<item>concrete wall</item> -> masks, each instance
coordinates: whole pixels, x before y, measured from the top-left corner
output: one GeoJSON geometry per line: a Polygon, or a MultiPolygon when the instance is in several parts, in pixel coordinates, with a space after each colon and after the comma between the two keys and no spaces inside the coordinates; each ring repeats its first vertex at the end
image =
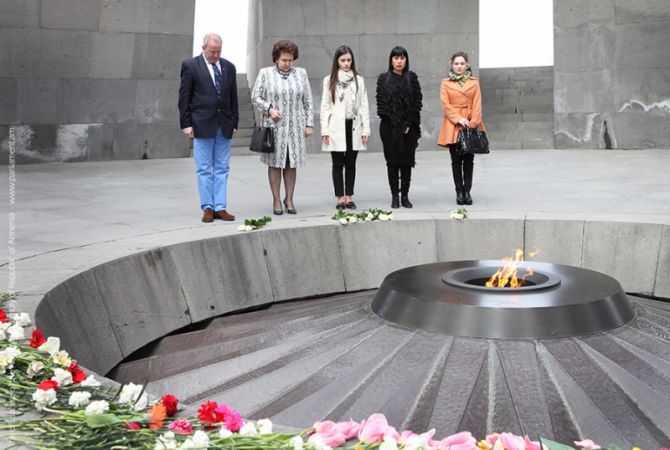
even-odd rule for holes
{"type": "Polygon", "coordinates": [[[132,159],[189,156],[189,144],[180,133],[176,106],[180,63],[192,54],[193,29],[195,0],[7,0],[0,3],[0,129],[0,161],[7,164],[9,126],[13,127],[16,137],[16,160],[20,163],[33,162],[132,159]]]}
{"type": "Polygon", "coordinates": [[[492,149],[554,149],[554,136],[553,109],[554,105],[553,78],[553,67],[548,67],[504,68],[481,69],[479,73],[482,92],[482,109],[487,132],[492,149]]]}
{"type": "Polygon", "coordinates": [[[587,220],[549,220],[542,216],[520,216],[516,218],[487,218],[456,221],[440,216],[342,226],[338,224],[310,225],[217,237],[158,248],[128,256],[96,266],[70,278],[48,291],[36,309],[35,320],[45,334],[59,336],[63,345],[85,366],[103,374],[137,349],[181,327],[229,312],[291,299],[376,288],[390,272],[408,266],[449,260],[496,259],[512,254],[515,248],[543,249],[538,261],[578,266],[600,271],[616,278],[627,292],[652,294],[663,297],[670,297],[670,258],[667,252],[670,227],[667,223],[604,222],[587,220]],[[285,263],[290,252],[291,264],[285,263]]]}
{"type": "MultiPolygon", "coordinates": [[[[424,97],[420,148],[436,149],[435,143],[443,115],[439,100],[439,85],[448,68],[448,59],[454,51],[463,50],[470,54],[472,67],[478,69],[478,2],[465,2],[453,0],[250,0],[249,76],[252,85],[259,68],[272,65],[271,46],[280,39],[290,39],[299,46],[300,56],[296,65],[307,69],[315,99],[316,113],[320,105],[323,77],[329,74],[334,50],[341,45],[348,45],[353,49],[358,70],[365,77],[371,109],[372,135],[370,149],[380,151],[381,143],[378,134],[379,121],[376,114],[375,95],[376,77],[387,70],[390,50],[397,45],[405,46],[409,54],[410,68],[418,74],[424,97]]],[[[308,152],[320,151],[320,127],[317,113],[315,136],[308,141],[308,152]]]]}
{"type": "Polygon", "coordinates": [[[670,2],[654,0],[597,0],[586,2],[575,0],[561,0],[554,3],[555,49],[554,67],[555,143],[557,148],[670,148],[670,39],[670,2]]]}

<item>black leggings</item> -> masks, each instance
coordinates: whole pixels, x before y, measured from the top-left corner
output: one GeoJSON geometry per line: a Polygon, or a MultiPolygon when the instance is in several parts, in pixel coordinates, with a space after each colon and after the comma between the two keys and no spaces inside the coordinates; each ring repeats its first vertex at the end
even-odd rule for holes
{"type": "Polygon", "coordinates": [[[472,185],[473,175],[474,155],[471,153],[462,154],[459,144],[449,144],[449,148],[452,165],[452,172],[455,188],[457,192],[470,192],[472,185]]]}
{"type": "Polygon", "coordinates": [[[331,152],[332,166],[332,174],[335,196],[340,197],[345,195],[349,196],[354,195],[354,187],[356,171],[356,162],[358,151],[353,151],[353,139],[352,132],[353,120],[345,119],[346,143],[346,152],[331,152]]]}

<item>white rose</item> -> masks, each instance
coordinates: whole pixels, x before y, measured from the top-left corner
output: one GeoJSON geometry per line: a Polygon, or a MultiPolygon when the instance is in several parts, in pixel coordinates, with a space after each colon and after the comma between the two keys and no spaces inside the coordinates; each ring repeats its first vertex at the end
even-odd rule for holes
{"type": "Polygon", "coordinates": [[[293,450],[303,450],[304,441],[303,440],[301,436],[297,435],[292,438],[291,439],[290,441],[293,446],[293,450]]]}
{"type": "Polygon", "coordinates": [[[240,435],[249,436],[257,435],[258,434],[255,426],[252,422],[245,422],[241,428],[240,427],[239,433],[240,435]]]}
{"type": "Polygon", "coordinates": [[[44,369],[44,364],[39,361],[35,361],[30,363],[27,369],[27,373],[28,377],[32,378],[37,375],[44,369]]]}
{"type": "Polygon", "coordinates": [[[251,225],[246,225],[245,227],[245,231],[252,231],[255,227],[251,225]]]}
{"type": "Polygon", "coordinates": [[[368,213],[365,219],[367,221],[372,221],[374,218],[373,214],[369,213],[368,213]]]}
{"type": "Polygon", "coordinates": [[[357,221],[358,220],[356,216],[350,216],[349,219],[349,223],[356,223],[357,221]]]}
{"type": "Polygon", "coordinates": [[[55,354],[59,351],[60,345],[60,339],[57,337],[48,337],[45,343],[38,347],[38,350],[46,352],[53,356],[55,354]]]}
{"type": "Polygon", "coordinates": [[[379,214],[378,219],[379,217],[379,220],[383,221],[387,221],[389,218],[389,216],[385,214],[381,213],[383,214],[379,214]]]}
{"type": "Polygon", "coordinates": [[[80,391],[74,391],[70,396],[68,400],[68,404],[73,407],[78,408],[88,405],[90,400],[91,394],[90,392],[80,391]]]}
{"type": "Polygon", "coordinates": [[[38,389],[32,394],[32,398],[35,403],[35,407],[37,410],[41,410],[57,401],[56,391],[53,389],[44,390],[38,389]]]}
{"type": "Polygon", "coordinates": [[[344,218],[340,218],[339,221],[341,224],[346,225],[348,222],[346,217],[342,217],[344,218]]]}
{"type": "Polygon", "coordinates": [[[30,315],[24,312],[21,313],[17,313],[11,314],[11,318],[14,322],[15,323],[22,327],[26,327],[32,324],[31,323],[30,315]]]}
{"type": "Polygon", "coordinates": [[[238,232],[239,231],[246,231],[246,226],[243,224],[242,224],[237,227],[238,232]]]}
{"type": "Polygon", "coordinates": [[[388,220],[393,220],[393,214],[392,213],[390,214],[387,215],[388,220]]]}
{"type": "Polygon", "coordinates": [[[256,422],[257,429],[260,435],[261,434],[271,434],[273,431],[273,425],[270,419],[261,419],[256,422]]]}
{"type": "Polygon", "coordinates": [[[101,414],[106,413],[109,409],[109,403],[104,400],[92,401],[86,408],[85,411],[85,415],[89,416],[101,414]]]}
{"type": "Polygon", "coordinates": [[[25,335],[24,328],[17,323],[12,324],[7,330],[8,339],[11,341],[25,340],[25,335]]]}
{"type": "Polygon", "coordinates": [[[222,426],[219,430],[219,436],[222,438],[226,438],[234,434],[224,426],[222,426]]]}
{"type": "Polygon", "coordinates": [[[96,379],[94,375],[93,376],[92,374],[87,376],[87,378],[83,380],[80,384],[81,386],[88,387],[100,387],[101,383],[96,379]]]}
{"type": "Polygon", "coordinates": [[[65,350],[61,350],[51,356],[54,363],[63,367],[68,367],[70,366],[72,361],[68,354],[65,350]]]}

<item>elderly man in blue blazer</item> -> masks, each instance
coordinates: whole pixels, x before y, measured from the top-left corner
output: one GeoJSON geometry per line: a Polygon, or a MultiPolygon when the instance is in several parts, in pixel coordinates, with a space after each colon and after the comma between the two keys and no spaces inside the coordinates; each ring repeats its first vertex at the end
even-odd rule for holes
{"type": "Polygon", "coordinates": [[[227,211],[227,183],[230,166],[231,140],[237,130],[239,120],[235,65],[220,57],[223,39],[217,34],[211,33],[204,36],[201,54],[182,63],[178,105],[180,116],[180,125],[185,135],[194,140],[194,156],[203,222],[211,222],[215,219],[231,221],[236,218],[227,211]]]}

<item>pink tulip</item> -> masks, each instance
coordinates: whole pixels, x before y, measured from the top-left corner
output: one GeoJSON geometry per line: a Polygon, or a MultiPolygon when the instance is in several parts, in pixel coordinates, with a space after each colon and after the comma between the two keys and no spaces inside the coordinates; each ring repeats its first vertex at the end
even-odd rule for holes
{"type": "Polygon", "coordinates": [[[526,443],[523,437],[515,435],[511,433],[502,433],[499,437],[499,439],[503,445],[506,450],[525,450],[526,443]]]}
{"type": "Polygon", "coordinates": [[[491,446],[495,444],[495,443],[499,438],[500,434],[498,433],[493,433],[491,434],[486,436],[485,440],[491,446]]]}
{"type": "Polygon", "coordinates": [[[445,438],[440,441],[438,446],[439,450],[473,450],[477,449],[477,442],[470,432],[461,432],[452,435],[445,438]]]}
{"type": "Polygon", "coordinates": [[[332,430],[335,424],[333,421],[327,420],[326,421],[320,422],[318,421],[313,424],[314,431],[319,433],[324,432],[328,432],[332,430]]]}
{"type": "Polygon", "coordinates": [[[595,444],[595,442],[590,439],[583,439],[585,440],[578,441],[574,441],[574,444],[580,448],[587,450],[597,450],[602,448],[599,445],[595,444]]]}
{"type": "Polygon", "coordinates": [[[394,426],[389,426],[385,432],[383,438],[384,440],[388,437],[392,437],[395,441],[399,441],[400,439],[400,435],[397,431],[394,426]]]}
{"type": "Polygon", "coordinates": [[[314,444],[316,441],[320,441],[327,445],[331,447],[338,447],[345,443],[346,439],[344,434],[331,432],[326,434],[317,432],[311,435],[308,439],[308,443],[314,444]]]}
{"type": "Polygon", "coordinates": [[[531,441],[529,437],[526,435],[524,436],[525,444],[525,450],[543,450],[541,444],[537,441],[531,441]]]}
{"type": "Polygon", "coordinates": [[[429,444],[433,435],[435,434],[435,429],[432,429],[422,434],[417,434],[409,430],[403,431],[400,436],[399,442],[405,446],[404,448],[409,450],[419,448],[423,448],[424,444],[429,444]]]}
{"type": "Polygon", "coordinates": [[[385,433],[389,427],[387,420],[383,414],[373,414],[366,420],[361,423],[361,427],[358,433],[359,440],[364,443],[373,443],[382,441],[385,433]]]}
{"type": "Polygon", "coordinates": [[[345,422],[338,422],[333,425],[333,431],[343,434],[347,440],[351,439],[357,436],[361,428],[361,424],[358,423],[352,420],[345,422]]]}

